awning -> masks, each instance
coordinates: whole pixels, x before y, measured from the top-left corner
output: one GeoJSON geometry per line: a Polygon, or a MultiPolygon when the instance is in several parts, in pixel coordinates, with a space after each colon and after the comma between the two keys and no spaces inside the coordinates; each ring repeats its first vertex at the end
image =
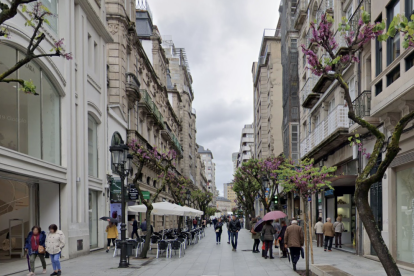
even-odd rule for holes
{"type": "MultiPolygon", "coordinates": [[[[203,213],[203,212],[198,210],[187,207],[183,207],[178,205],[167,202],[160,202],[156,203],[153,203],[153,209],[151,213],[153,215],[158,215],[162,216],[166,215],[189,216],[196,216],[204,214],[203,213]]],[[[146,206],[142,204],[142,205],[129,206],[128,211],[140,213],[144,213],[148,210],[146,206]]]]}

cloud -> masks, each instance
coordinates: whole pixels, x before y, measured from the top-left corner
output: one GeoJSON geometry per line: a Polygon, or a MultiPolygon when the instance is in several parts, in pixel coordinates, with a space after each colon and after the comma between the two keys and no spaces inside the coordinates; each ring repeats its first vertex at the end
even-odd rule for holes
{"type": "Polygon", "coordinates": [[[216,167],[216,185],[223,196],[223,184],[232,180],[233,169],[231,154],[239,150],[240,137],[242,127],[253,122],[253,88],[251,70],[252,63],[257,60],[264,28],[275,28],[279,16],[278,12],[279,0],[177,0],[173,1],[163,0],[148,0],[154,19],[154,24],[157,25],[162,35],[172,35],[175,45],[186,49],[188,59],[194,83],[195,99],[192,106],[197,110],[197,143],[212,150],[216,167]]]}

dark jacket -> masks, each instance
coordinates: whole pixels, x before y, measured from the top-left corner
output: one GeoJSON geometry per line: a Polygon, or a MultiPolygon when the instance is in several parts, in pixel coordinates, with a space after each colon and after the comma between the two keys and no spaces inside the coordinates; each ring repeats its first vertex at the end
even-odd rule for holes
{"type": "Polygon", "coordinates": [[[138,230],[138,223],[135,219],[133,222],[133,230],[134,232],[138,230]]]}
{"type": "Polygon", "coordinates": [[[273,241],[274,239],[274,235],[276,231],[272,225],[264,225],[264,226],[261,233],[263,237],[264,240],[269,241],[273,241]]]}
{"type": "Polygon", "coordinates": [[[143,221],[140,226],[141,230],[143,231],[147,231],[147,225],[146,221],[143,221]]]}
{"type": "Polygon", "coordinates": [[[284,226],[282,226],[282,228],[280,232],[278,237],[281,243],[282,241],[284,244],[284,238],[287,227],[286,225],[284,226]]]}
{"type": "MultiPolygon", "coordinates": [[[[37,254],[38,254],[38,251],[36,251],[32,252],[31,245],[31,241],[33,234],[31,230],[28,235],[25,241],[25,249],[29,250],[28,251],[28,255],[37,254]]],[[[45,247],[46,235],[44,231],[41,231],[39,239],[39,245],[45,247]]]]}
{"type": "Polygon", "coordinates": [[[216,230],[219,229],[220,234],[222,232],[223,222],[218,222],[215,224],[215,228],[216,230]]]}
{"type": "Polygon", "coordinates": [[[240,220],[231,220],[229,223],[229,231],[231,232],[235,232],[240,231],[241,227],[241,225],[239,221],[240,220]]]}

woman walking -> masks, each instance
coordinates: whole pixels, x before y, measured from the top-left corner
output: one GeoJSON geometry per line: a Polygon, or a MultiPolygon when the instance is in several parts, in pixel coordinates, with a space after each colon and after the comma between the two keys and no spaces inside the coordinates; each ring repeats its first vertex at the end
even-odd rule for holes
{"type": "Polygon", "coordinates": [[[286,223],[287,222],[283,221],[281,223],[281,230],[278,236],[279,241],[279,245],[282,251],[283,255],[281,258],[287,258],[287,250],[284,245],[284,238],[287,227],[286,223]]]}
{"type": "Polygon", "coordinates": [[[216,244],[221,244],[221,237],[223,224],[221,220],[221,219],[220,217],[218,221],[215,225],[216,239],[216,244]]]}
{"type": "Polygon", "coordinates": [[[252,239],[254,240],[253,249],[252,253],[260,253],[260,251],[258,249],[260,242],[260,233],[255,232],[254,229],[256,222],[257,224],[257,219],[255,218],[254,217],[251,221],[251,225],[252,225],[250,233],[251,231],[252,235],[252,239]]]}
{"type": "Polygon", "coordinates": [[[62,231],[57,229],[57,225],[53,224],[49,226],[49,232],[46,238],[46,250],[49,254],[52,264],[54,272],[50,274],[51,276],[56,275],[61,275],[61,266],[60,262],[61,252],[62,249],[65,245],[65,236],[62,231]]]}
{"type": "Polygon", "coordinates": [[[333,226],[335,231],[335,248],[338,248],[338,242],[339,244],[339,248],[342,248],[342,238],[341,240],[342,233],[345,230],[344,225],[342,222],[342,217],[337,217],[337,221],[335,222],[333,226]]]}
{"type": "Polygon", "coordinates": [[[107,248],[106,253],[108,253],[110,248],[111,240],[114,247],[115,245],[115,241],[118,237],[118,230],[116,226],[116,225],[111,222],[110,221],[107,227],[106,226],[107,238],[107,248]]]}
{"type": "Polygon", "coordinates": [[[267,253],[269,250],[270,258],[270,259],[274,259],[273,255],[273,251],[272,247],[274,238],[275,230],[271,223],[271,221],[266,221],[261,233],[262,234],[265,246],[265,259],[267,259],[268,258],[267,253]]]}
{"type": "Polygon", "coordinates": [[[34,226],[31,231],[28,235],[25,242],[25,250],[29,256],[30,262],[30,273],[26,275],[31,276],[35,275],[34,270],[35,272],[35,260],[38,256],[41,261],[43,269],[43,274],[47,273],[46,272],[46,264],[44,255],[45,253],[45,245],[46,235],[44,231],[41,231],[41,228],[38,226],[34,226]]]}

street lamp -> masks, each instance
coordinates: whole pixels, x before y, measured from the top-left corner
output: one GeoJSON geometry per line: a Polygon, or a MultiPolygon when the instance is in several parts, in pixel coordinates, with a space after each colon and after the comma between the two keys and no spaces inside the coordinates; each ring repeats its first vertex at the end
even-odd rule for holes
{"type": "Polygon", "coordinates": [[[125,187],[125,178],[127,178],[129,173],[131,169],[131,165],[133,157],[129,153],[129,147],[124,144],[119,144],[121,145],[110,146],[110,150],[112,158],[112,164],[115,169],[115,172],[120,176],[121,180],[122,213],[121,234],[121,252],[120,259],[119,268],[127,268],[128,266],[127,258],[126,225],[126,216],[125,187]]]}
{"type": "MultiPolygon", "coordinates": [[[[190,204],[190,200],[191,192],[188,188],[186,191],[187,206],[191,205],[190,204]]],[[[187,218],[187,225],[191,230],[191,224],[188,217],[187,218]]]]}

